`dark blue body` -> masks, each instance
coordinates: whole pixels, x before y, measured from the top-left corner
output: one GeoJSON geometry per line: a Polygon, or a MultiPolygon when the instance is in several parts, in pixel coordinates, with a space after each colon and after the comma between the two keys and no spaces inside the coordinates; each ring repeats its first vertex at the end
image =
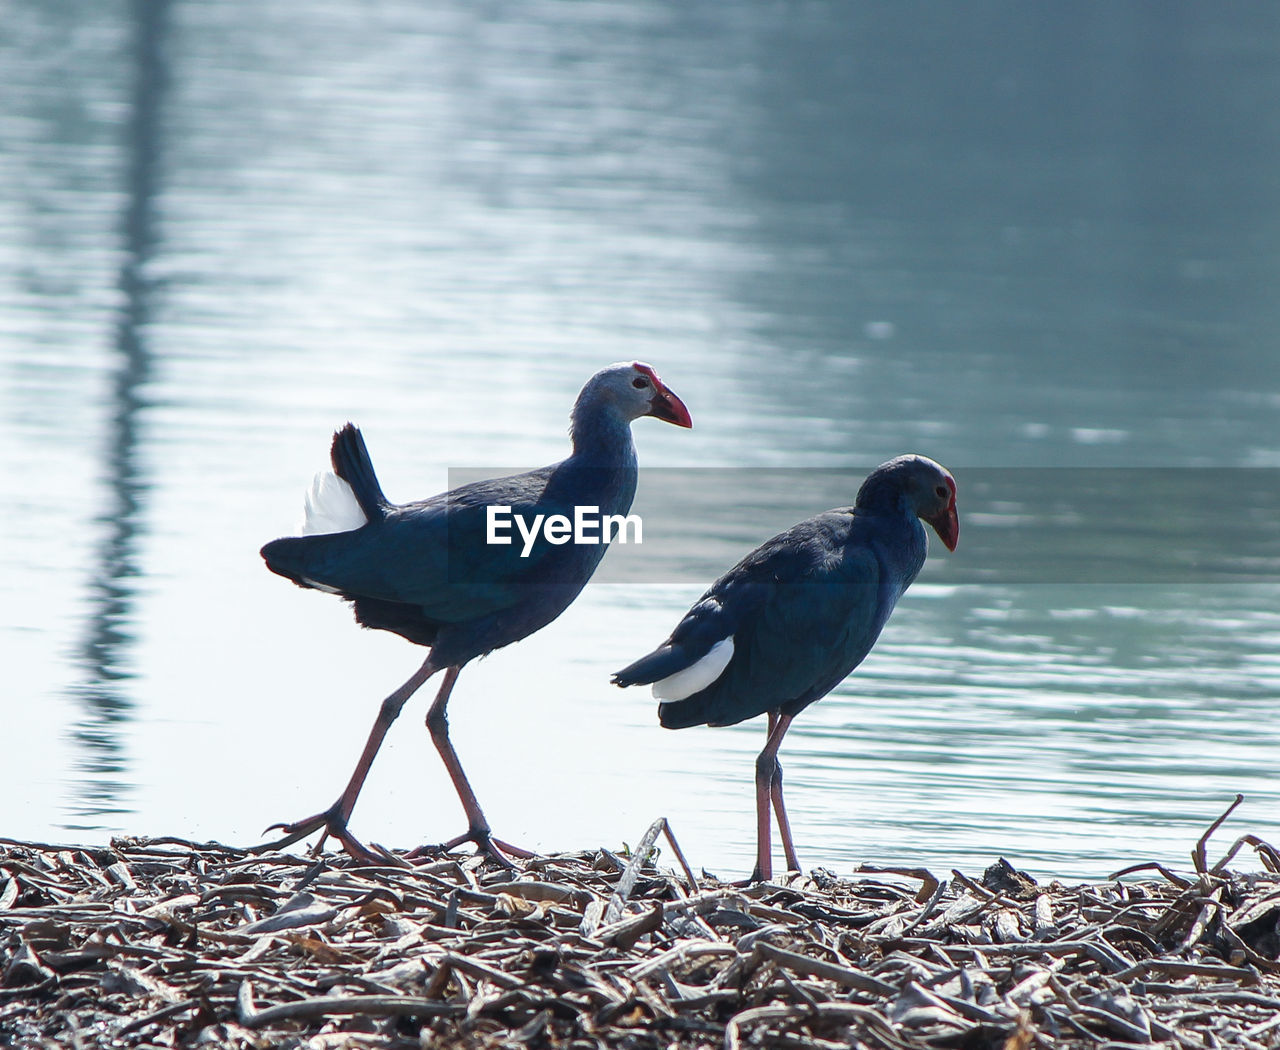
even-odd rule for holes
{"type": "Polygon", "coordinates": [[[335,436],[332,454],[335,472],[350,484],[369,522],[350,532],[282,538],[267,544],[261,551],[270,569],[302,585],[333,591],[352,602],[357,620],[366,627],[392,631],[418,644],[430,646],[436,666],[456,666],[525,637],[559,617],[585,586],[606,551],[606,544],[551,544],[540,534],[528,556],[522,557],[523,539],[513,527],[511,545],[488,544],[486,507],[500,504],[531,521],[536,514],[562,514],[572,520],[575,506],[598,507],[600,514],[627,514],[636,490],[636,458],[628,423],[610,414],[584,412],[574,420],[574,453],[564,461],[527,473],[473,483],[421,501],[394,505],[383,496],[358,429],[349,424],[335,436]]]}
{"type": "Polygon", "coordinates": [[[733,657],[714,683],[683,699],[661,703],[660,718],[666,728],[733,724],[773,710],[792,716],[830,691],[861,662],[873,646],[900,596],[917,576],[926,558],[927,540],[919,518],[898,499],[860,501],[858,507],[833,509],[800,523],[760,546],[711,585],[661,647],[617,674],[614,681],[621,686],[657,682],[696,663],[721,639],[734,638],[733,657]]]}

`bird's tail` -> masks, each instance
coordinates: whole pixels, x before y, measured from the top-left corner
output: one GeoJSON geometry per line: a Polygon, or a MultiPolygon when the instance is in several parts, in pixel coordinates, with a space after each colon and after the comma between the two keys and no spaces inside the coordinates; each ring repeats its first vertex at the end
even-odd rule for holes
{"type": "MultiPolygon", "coordinates": [[[[619,686],[646,685],[661,681],[689,667],[690,659],[680,649],[667,643],[612,676],[612,683],[619,686]]],[[[704,689],[680,700],[667,700],[659,704],[659,723],[665,728],[678,729],[707,723],[711,715],[710,689],[704,689]]]]}
{"type": "Polygon", "coordinates": [[[662,701],[659,707],[660,724],[668,728],[681,728],[709,723],[717,713],[716,705],[721,691],[717,686],[734,653],[732,638],[727,636],[710,645],[706,638],[694,649],[674,640],[669,640],[657,649],[614,674],[612,682],[620,686],[652,684],[655,697],[662,701]]]}
{"type": "Polygon", "coordinates": [[[345,541],[347,533],[323,534],[285,537],[271,541],[261,548],[260,553],[270,570],[304,587],[321,589],[333,593],[340,593],[337,589],[320,582],[327,557],[335,545],[345,541]]]}
{"type": "Polygon", "coordinates": [[[390,504],[381,489],[361,432],[354,424],[348,422],[334,434],[331,449],[331,461],[335,474],[349,484],[361,509],[369,521],[378,521],[385,517],[390,504]]]}
{"type": "Polygon", "coordinates": [[[611,679],[612,684],[622,687],[637,685],[650,685],[685,668],[690,662],[684,653],[667,642],[662,646],[619,671],[614,673],[611,679]]]}

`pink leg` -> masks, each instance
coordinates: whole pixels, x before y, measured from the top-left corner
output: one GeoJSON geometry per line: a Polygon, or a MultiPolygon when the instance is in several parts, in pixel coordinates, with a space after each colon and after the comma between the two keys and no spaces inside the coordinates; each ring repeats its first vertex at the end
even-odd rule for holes
{"type": "MultiPolygon", "coordinates": [[[[285,837],[268,845],[272,848],[280,848],[291,844],[319,829],[325,831],[316,846],[317,853],[329,834],[338,839],[351,856],[370,862],[377,862],[381,859],[360,843],[347,829],[347,824],[364,782],[389,728],[413,693],[438,670],[428,658],[413,676],[382,702],[379,712],[351,778],[337,801],[326,811],[290,824],[273,824],[267,830],[284,830],[285,837]]],[[[449,673],[456,679],[457,668],[450,668],[449,673]]],[[[451,687],[452,679],[446,678],[446,688],[451,687]]]]}
{"type": "Polygon", "coordinates": [[[750,881],[768,881],[771,877],[771,829],[770,810],[771,802],[778,810],[781,835],[789,866],[795,859],[794,849],[790,844],[790,831],[782,804],[781,783],[776,756],[783,737],[794,717],[770,712],[767,742],[756,761],[757,861],[750,881]],[[775,797],[774,781],[776,775],[778,779],[775,797]]]}
{"type": "Polygon", "coordinates": [[[490,828],[449,737],[446,709],[450,694],[459,672],[460,667],[451,667],[447,671],[440,690],[426,717],[426,724],[434,744],[444,764],[463,807],[469,830],[442,845],[447,851],[468,840],[508,868],[512,866],[506,854],[531,858],[532,853],[499,841],[492,837],[490,828]]]}
{"type": "MultiPolygon", "coordinates": [[[[775,757],[774,773],[770,786],[770,795],[787,866],[787,870],[799,872],[801,868],[794,847],[789,823],[784,804],[782,787],[783,783],[782,767],[775,757]]],[[[774,715],[770,715],[770,733],[773,729],[774,715]]]]}

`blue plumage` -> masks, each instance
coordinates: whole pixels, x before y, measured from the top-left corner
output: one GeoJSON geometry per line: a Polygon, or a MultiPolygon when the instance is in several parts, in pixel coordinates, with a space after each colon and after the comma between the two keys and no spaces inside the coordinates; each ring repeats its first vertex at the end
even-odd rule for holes
{"type": "Polygon", "coordinates": [[[449,741],[444,708],[458,672],[471,659],[521,639],[551,622],[567,608],[590,578],[606,550],[605,542],[553,543],[541,529],[527,551],[519,536],[506,544],[490,542],[489,507],[509,508],[507,514],[532,522],[538,515],[574,517],[576,507],[595,508],[597,514],[627,514],[635,494],[637,463],[629,424],[646,414],[685,427],[692,425],[686,408],[649,366],[638,362],[611,366],[592,376],[579,395],[571,416],[572,455],[557,463],[521,474],[477,482],[419,501],[395,505],[384,496],[360,431],[349,423],[332,439],[331,461],[338,480],[319,478],[307,507],[313,534],[276,539],[261,549],[268,568],[298,584],[336,594],[352,603],[356,619],[364,626],[393,632],[431,650],[419,671],[384,702],[348,787],[326,812],[283,827],[282,846],[320,829],[339,838],[351,854],[367,859],[375,857],[345,829],[358,793],[386,732],[408,697],[439,669],[448,672],[427,719],[432,738],[450,774],[469,821],[468,832],[447,845],[469,840],[503,860],[449,741]]]}
{"type": "Polygon", "coordinates": [[[604,544],[550,544],[541,532],[526,556],[519,541],[504,545],[487,543],[487,507],[503,506],[531,521],[538,514],[573,516],[575,505],[596,506],[605,514],[626,514],[636,489],[636,458],[627,426],[610,465],[601,460],[593,442],[590,464],[574,457],[535,471],[469,484],[430,498],[401,505],[390,504],[382,494],[358,429],[348,423],[334,438],[332,459],[337,475],[349,483],[369,521],[359,529],[345,532],[284,538],[268,543],[261,552],[271,570],[307,586],[333,591],[352,602],[357,620],[366,627],[390,630],[416,643],[431,646],[438,666],[456,666],[527,636],[561,615],[589,580],[607,548],[604,544]]]}
{"type": "MultiPolygon", "coordinates": [[[[928,547],[921,520],[930,523],[951,550],[958,536],[954,478],[939,465],[922,456],[904,456],[879,466],[863,483],[854,506],[831,510],[804,521],[765,542],[712,584],[661,646],[614,675],[617,685],[653,684],[655,695],[666,698],[659,708],[661,725],[668,728],[730,725],[763,714],[770,714],[770,740],[761,756],[765,781],[756,785],[766,799],[762,820],[767,820],[779,742],[791,720],[809,704],[826,695],[867,656],[898,601],[922,568],[928,547]],[[698,668],[712,661],[721,642],[732,646],[732,655],[712,680],[687,693],[680,686],[681,680],[699,682],[698,668]]],[[[769,876],[767,831],[758,849],[757,877],[769,876]]],[[[795,860],[782,812],[778,812],[789,863],[795,860]]],[[[781,811],[780,769],[774,805],[781,811]]]]}

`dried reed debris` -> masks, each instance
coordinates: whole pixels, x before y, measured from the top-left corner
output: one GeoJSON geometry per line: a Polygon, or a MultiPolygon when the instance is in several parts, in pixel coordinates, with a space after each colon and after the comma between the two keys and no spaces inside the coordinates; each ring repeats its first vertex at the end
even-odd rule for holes
{"type": "Polygon", "coordinates": [[[533,859],[514,874],[474,856],[443,856],[411,865],[396,856],[384,867],[358,867],[340,855],[306,858],[165,839],[121,839],[104,849],[0,841],[0,1044],[19,1046],[138,1047],[332,1047],[797,1048],[1030,1048],[1134,1045],[1280,1047],[1280,857],[1266,844],[1247,836],[1214,868],[1198,853],[1192,875],[1072,886],[1039,885],[1001,860],[976,880],[955,871],[946,881],[920,870],[866,869],[847,879],[821,870],[775,883],[739,886],[664,872],[648,860],[645,852],[624,858],[606,850],[533,859]],[[1266,870],[1233,875],[1224,864],[1243,844],[1253,845],[1266,870]]]}

